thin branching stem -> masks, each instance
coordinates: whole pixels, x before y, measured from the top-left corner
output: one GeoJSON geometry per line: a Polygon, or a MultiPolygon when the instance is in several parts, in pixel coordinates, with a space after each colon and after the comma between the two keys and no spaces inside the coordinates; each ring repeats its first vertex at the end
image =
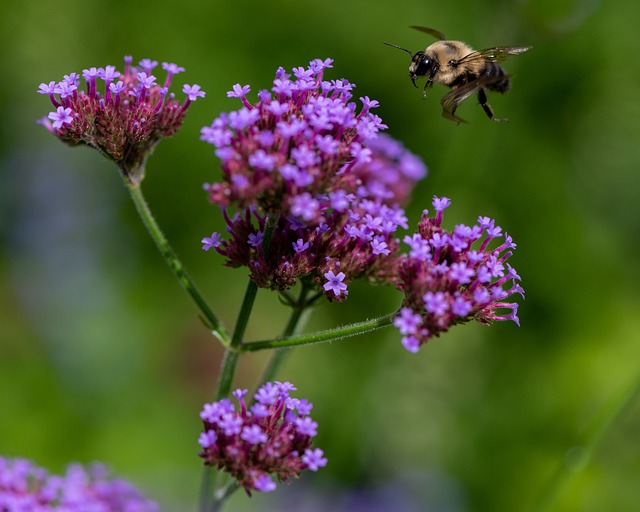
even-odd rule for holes
{"type": "Polygon", "coordinates": [[[143,222],[155,244],[181,285],[190,296],[198,308],[207,326],[224,346],[229,346],[230,339],[223,325],[208,304],[186,271],[184,266],[171,247],[150,210],[139,185],[127,183],[131,197],[143,222]]]}
{"type": "Polygon", "coordinates": [[[248,342],[244,343],[240,346],[240,350],[244,352],[251,352],[269,349],[279,349],[335,341],[346,338],[371,332],[391,325],[397,313],[396,312],[377,318],[332,329],[294,336],[283,337],[271,340],[265,340],[248,342]]]}
{"type": "MultiPolygon", "coordinates": [[[[239,360],[240,354],[238,350],[242,343],[249,321],[259,286],[251,278],[248,283],[232,336],[224,354],[216,395],[216,401],[225,398],[230,394],[239,360]]],[[[231,495],[235,488],[219,497],[216,496],[216,482],[218,472],[209,467],[204,467],[200,497],[200,512],[220,510],[225,500],[231,495]]],[[[277,215],[273,216],[269,215],[266,220],[262,245],[262,249],[266,254],[278,219],[277,215]]]]}

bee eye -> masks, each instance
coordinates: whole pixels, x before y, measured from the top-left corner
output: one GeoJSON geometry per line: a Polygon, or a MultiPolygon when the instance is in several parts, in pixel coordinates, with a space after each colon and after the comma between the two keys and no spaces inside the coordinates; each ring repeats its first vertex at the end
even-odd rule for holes
{"type": "Polygon", "coordinates": [[[433,67],[432,62],[429,58],[425,57],[424,58],[420,60],[416,69],[416,75],[420,76],[425,75],[429,73],[430,74],[432,67],[433,67]]]}

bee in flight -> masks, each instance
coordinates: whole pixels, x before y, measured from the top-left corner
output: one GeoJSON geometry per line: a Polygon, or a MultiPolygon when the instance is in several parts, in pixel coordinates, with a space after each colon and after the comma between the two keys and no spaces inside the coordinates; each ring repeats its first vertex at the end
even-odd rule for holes
{"type": "Polygon", "coordinates": [[[419,26],[410,27],[440,39],[423,50],[414,54],[405,48],[389,43],[383,43],[407,52],[412,59],[409,69],[409,76],[415,87],[418,77],[426,76],[427,80],[422,91],[426,99],[426,90],[436,82],[451,87],[451,91],[441,98],[442,116],[458,123],[466,123],[466,121],[456,116],[455,112],[460,103],[476,93],[480,104],[488,117],[494,121],[507,121],[507,119],[496,118],[491,107],[487,102],[486,90],[505,93],[510,88],[510,78],[499,63],[512,55],[517,55],[530,49],[530,46],[495,47],[477,51],[461,41],[447,40],[443,34],[436,30],[419,26]]]}

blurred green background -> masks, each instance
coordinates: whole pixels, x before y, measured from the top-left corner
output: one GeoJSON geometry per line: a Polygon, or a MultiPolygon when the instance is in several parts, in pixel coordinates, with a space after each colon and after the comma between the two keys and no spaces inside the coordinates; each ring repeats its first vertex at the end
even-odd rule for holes
{"type": "MultiPolygon", "coordinates": [[[[548,502],[552,511],[636,511],[640,500],[640,403],[636,399],[606,431],[587,465],[580,461],[581,447],[595,436],[638,379],[640,364],[639,274],[640,216],[638,65],[640,4],[619,1],[579,0],[345,2],[112,2],[36,0],[0,6],[4,71],[0,191],[0,454],[27,457],[57,473],[70,461],[102,460],[170,511],[195,510],[201,471],[197,442],[200,406],[213,397],[221,353],[142,228],[116,169],[94,151],[66,147],[33,122],[53,109],[46,98],[35,93],[39,84],[91,66],[119,65],[124,54],[177,63],[187,69],[173,84],[199,83],[208,94],[191,107],[181,133],[161,144],[149,161],[144,192],[173,246],[227,325],[232,326],[246,283],[246,271],[225,268],[217,254],[201,252],[199,240],[222,227],[216,207],[209,205],[200,186],[220,176],[211,146],[199,141],[199,130],[221,112],[240,106],[225,94],[234,83],[252,84],[252,99],[260,88],[269,88],[276,68],[305,65],[315,57],[336,59],[326,78],[345,77],[358,86],[354,94],[380,100],[379,112],[391,134],[424,159],[430,170],[408,211],[413,226],[435,193],[454,200],[445,218],[449,226],[485,215],[493,217],[519,244],[512,261],[522,277],[527,296],[520,309],[521,329],[510,323],[460,326],[412,355],[404,350],[394,329],[338,343],[297,349],[279,376],[297,383],[299,393],[315,404],[314,417],[320,424],[317,445],[325,449],[330,465],[271,495],[233,498],[230,511],[303,510],[532,511],[548,502]],[[439,97],[446,89],[436,86],[426,102],[407,78],[408,55],[382,45],[385,40],[417,51],[433,41],[407,26],[428,25],[478,48],[500,45],[533,45],[534,49],[504,65],[514,77],[510,93],[489,97],[497,116],[511,118],[510,123],[490,123],[472,99],[457,111],[471,123],[460,127],[440,117],[439,97]]],[[[308,329],[326,328],[387,313],[398,307],[400,296],[392,290],[353,284],[348,302],[321,306],[315,312],[308,329]]],[[[273,293],[260,292],[248,338],[261,339],[279,332],[288,314],[273,293]]],[[[237,385],[253,387],[267,355],[255,354],[242,359],[237,385]]]]}

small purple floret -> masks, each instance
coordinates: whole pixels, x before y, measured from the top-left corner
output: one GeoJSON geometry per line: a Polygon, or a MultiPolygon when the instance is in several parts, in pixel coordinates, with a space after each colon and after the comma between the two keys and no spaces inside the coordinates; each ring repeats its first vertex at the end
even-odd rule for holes
{"type": "Polygon", "coordinates": [[[342,294],[346,294],[347,286],[343,281],[346,275],[342,272],[336,274],[331,270],[324,275],[328,282],[323,286],[326,291],[330,290],[337,296],[342,294]]]}
{"type": "Polygon", "coordinates": [[[323,455],[325,454],[321,449],[318,448],[314,449],[307,449],[303,455],[302,460],[308,467],[311,471],[317,471],[320,467],[324,467],[327,463],[327,459],[323,455]]]}
{"type": "Polygon", "coordinates": [[[56,112],[49,113],[48,118],[53,121],[52,125],[54,129],[58,129],[67,124],[72,124],[73,121],[72,110],[70,107],[65,108],[61,106],[57,108],[56,112]]]}

